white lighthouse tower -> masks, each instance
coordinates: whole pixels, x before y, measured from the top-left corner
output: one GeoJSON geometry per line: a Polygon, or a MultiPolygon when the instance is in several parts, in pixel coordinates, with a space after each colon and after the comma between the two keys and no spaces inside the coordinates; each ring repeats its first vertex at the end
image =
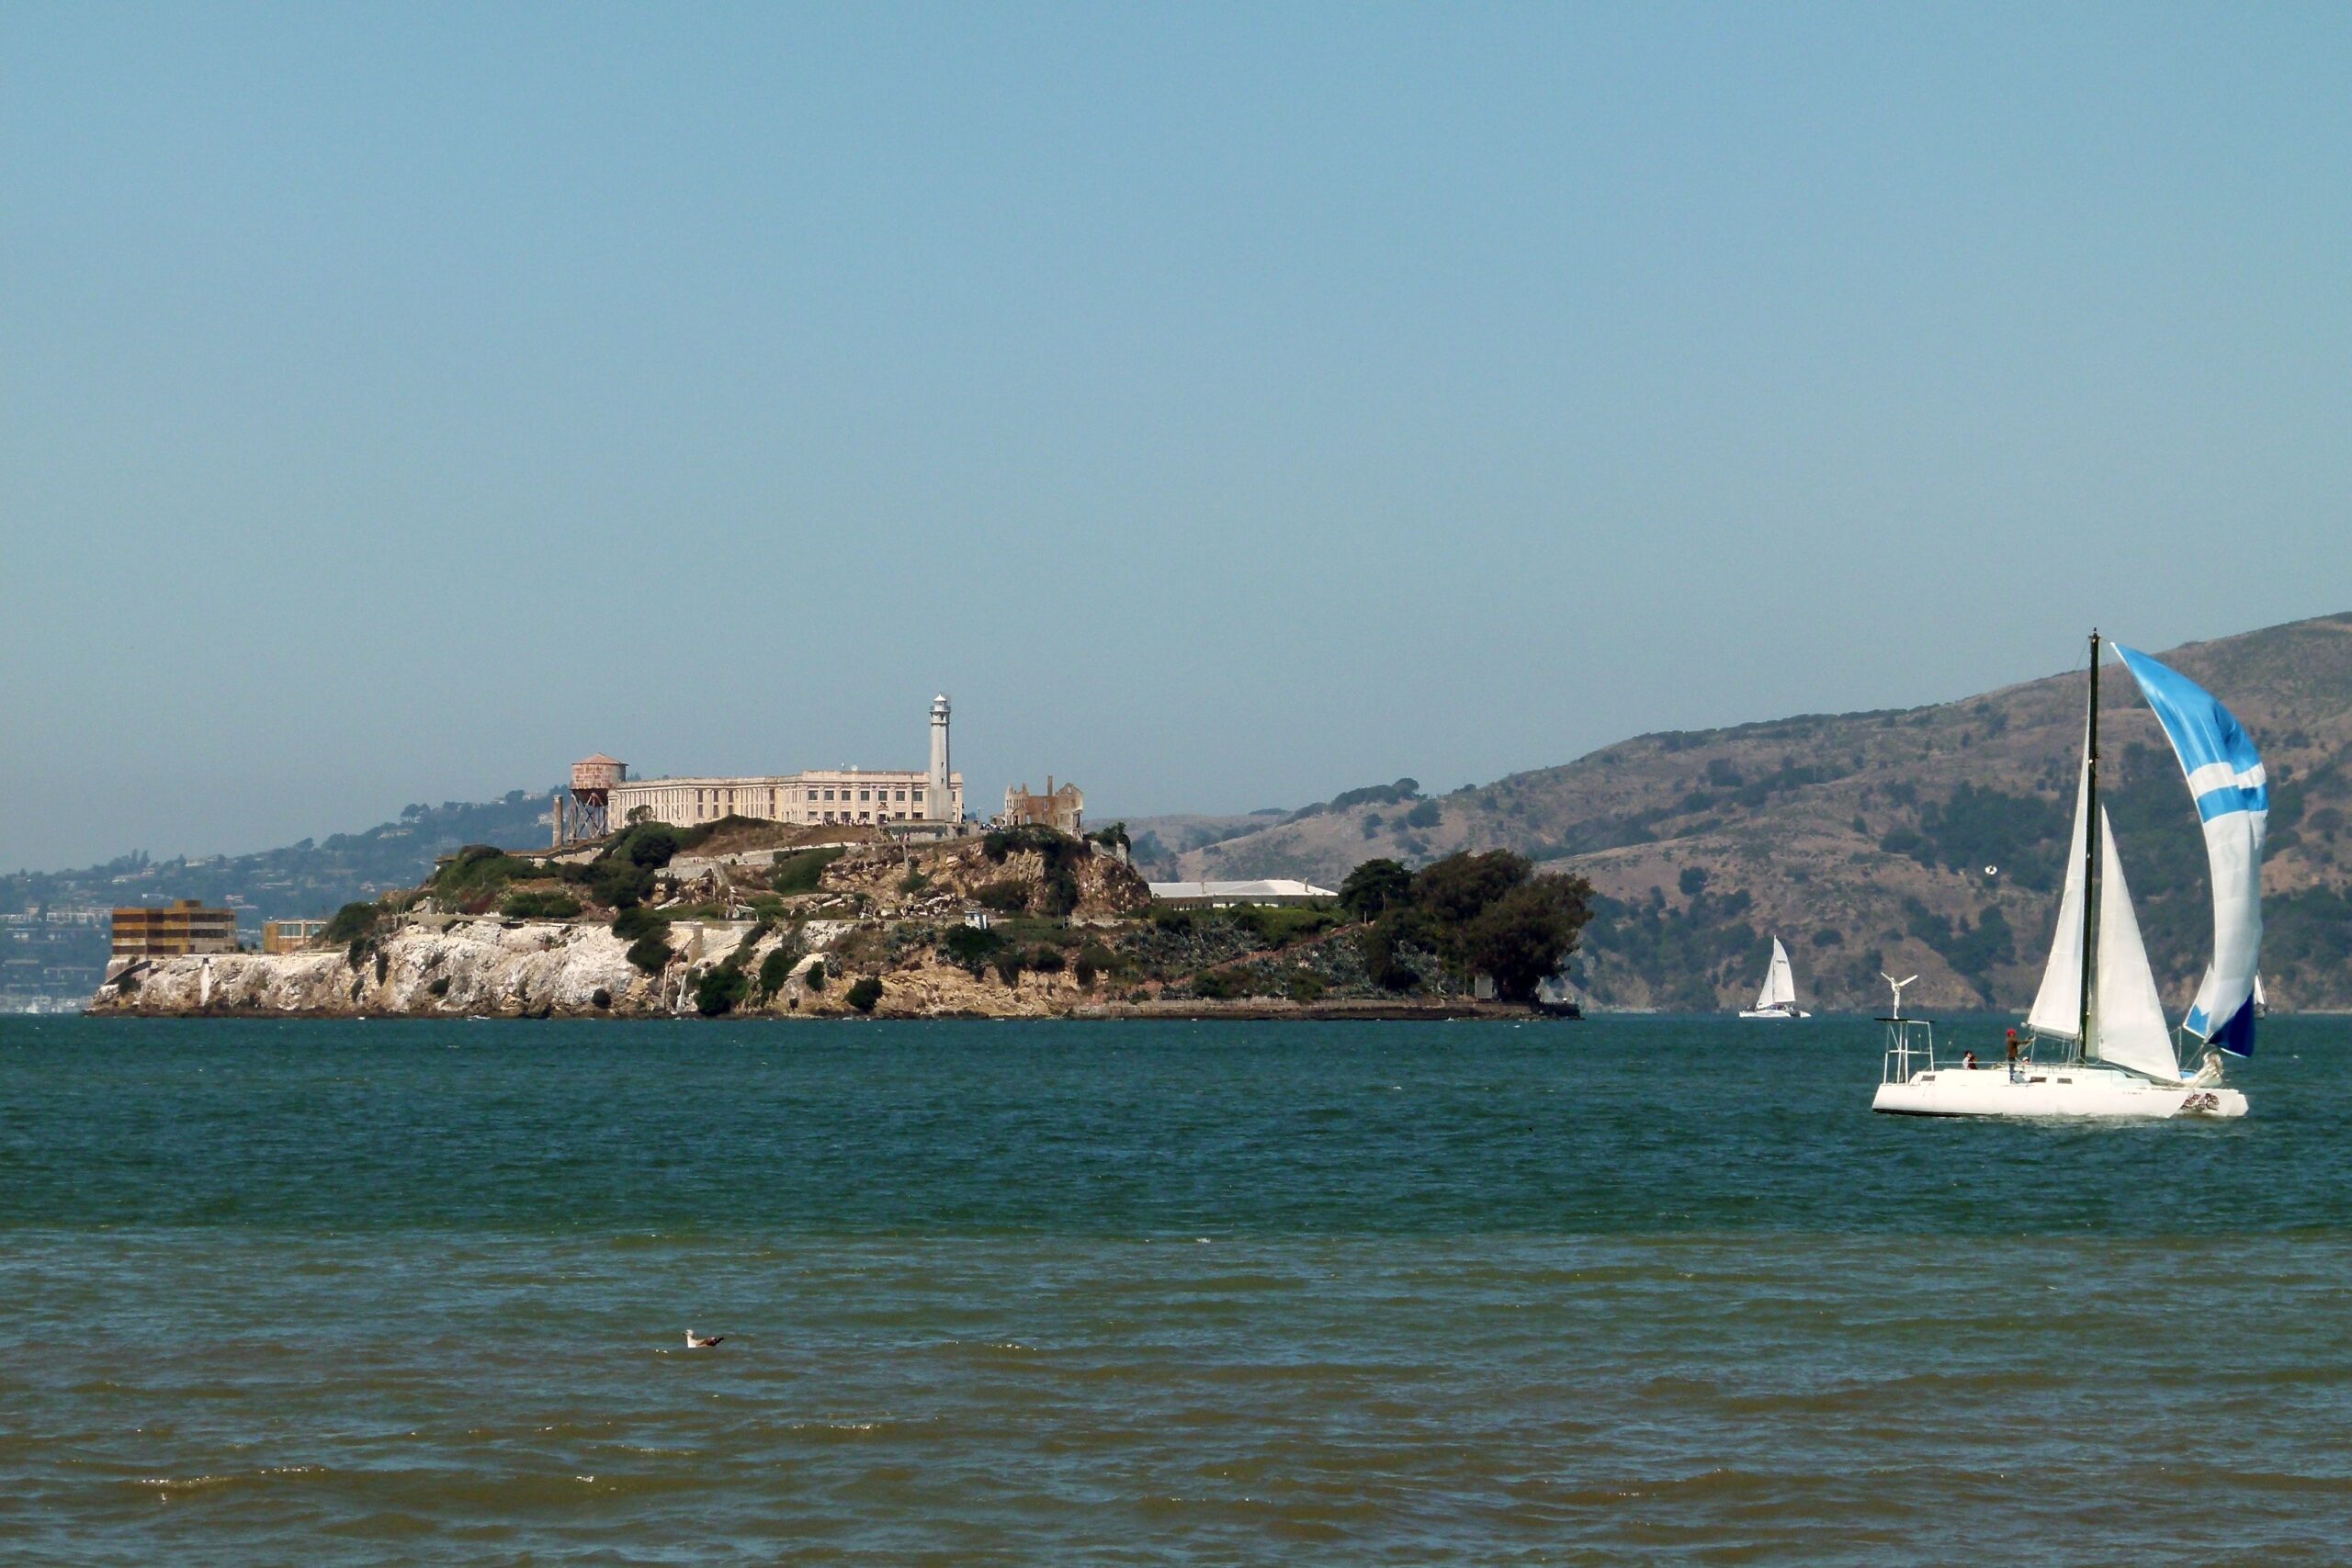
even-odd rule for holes
{"type": "Polygon", "coordinates": [[[931,739],[926,816],[938,821],[958,821],[961,817],[951,794],[950,750],[949,730],[951,707],[948,695],[936,694],[931,709],[930,734],[931,739]]]}

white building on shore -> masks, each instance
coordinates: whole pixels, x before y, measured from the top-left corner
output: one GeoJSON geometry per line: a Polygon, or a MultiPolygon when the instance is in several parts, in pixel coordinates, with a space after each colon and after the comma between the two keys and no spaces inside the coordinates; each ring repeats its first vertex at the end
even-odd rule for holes
{"type": "Polygon", "coordinates": [[[1216,908],[1250,905],[1298,906],[1315,904],[1337,899],[1337,892],[1295,879],[1153,882],[1147,885],[1155,902],[1171,907],[1216,908]]]}

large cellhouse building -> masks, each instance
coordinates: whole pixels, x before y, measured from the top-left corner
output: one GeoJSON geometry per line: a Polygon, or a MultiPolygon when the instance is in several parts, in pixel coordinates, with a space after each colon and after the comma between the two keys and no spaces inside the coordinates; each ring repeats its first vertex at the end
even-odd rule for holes
{"type": "Polygon", "coordinates": [[[944,816],[934,811],[935,795],[929,776],[923,772],[844,769],[769,776],[729,777],[673,777],[625,781],[611,787],[610,812],[616,829],[646,819],[689,827],[731,815],[789,823],[880,823],[897,821],[962,820],[962,777],[952,773],[944,795],[948,809],[944,816]]]}
{"type": "Polygon", "coordinates": [[[924,770],[820,770],[764,776],[627,778],[626,764],[599,756],[605,812],[612,830],[650,819],[684,828],[733,816],[796,824],[825,824],[962,823],[965,819],[963,777],[949,767],[949,699],[942,694],[932,704],[930,766],[924,770]]]}

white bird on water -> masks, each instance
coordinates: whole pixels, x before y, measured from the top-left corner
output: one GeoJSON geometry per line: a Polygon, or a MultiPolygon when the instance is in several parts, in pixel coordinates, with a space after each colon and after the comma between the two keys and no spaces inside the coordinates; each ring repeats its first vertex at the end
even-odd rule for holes
{"type": "Polygon", "coordinates": [[[685,1332],[686,1347],[691,1349],[714,1348],[722,1342],[724,1336],[702,1337],[690,1329],[685,1332]]]}

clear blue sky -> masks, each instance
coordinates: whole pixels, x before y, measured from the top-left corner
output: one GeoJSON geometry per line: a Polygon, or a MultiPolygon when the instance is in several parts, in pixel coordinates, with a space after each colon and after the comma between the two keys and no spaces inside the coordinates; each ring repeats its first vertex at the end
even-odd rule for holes
{"type": "Polygon", "coordinates": [[[980,799],[1052,771],[1118,814],[1294,804],[1408,773],[1439,788],[1558,761],[1636,731],[1942,699],[2070,665],[2091,622],[2149,649],[2352,606],[2352,8],[2119,6],[113,6],[13,4],[0,29],[0,865],[253,848],[382,819],[404,804],[551,784],[571,757],[605,749],[648,773],[920,764],[930,694],[955,694],[959,760],[980,799]]]}

